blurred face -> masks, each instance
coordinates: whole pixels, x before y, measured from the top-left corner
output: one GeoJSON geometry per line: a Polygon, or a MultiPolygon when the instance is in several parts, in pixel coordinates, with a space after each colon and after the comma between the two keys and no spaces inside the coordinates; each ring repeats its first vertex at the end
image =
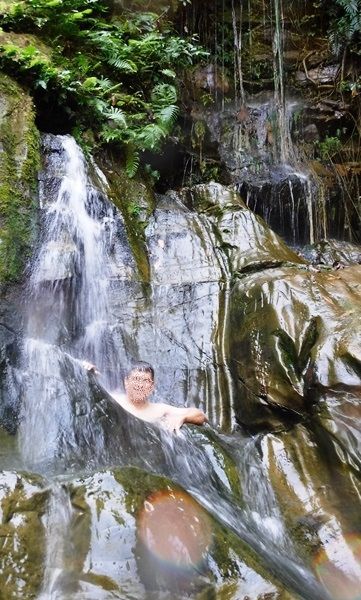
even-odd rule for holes
{"type": "Polygon", "coordinates": [[[130,375],[125,378],[125,390],[128,398],[131,403],[140,405],[146,403],[148,399],[154,388],[154,382],[150,373],[135,370],[130,373],[130,375]]]}

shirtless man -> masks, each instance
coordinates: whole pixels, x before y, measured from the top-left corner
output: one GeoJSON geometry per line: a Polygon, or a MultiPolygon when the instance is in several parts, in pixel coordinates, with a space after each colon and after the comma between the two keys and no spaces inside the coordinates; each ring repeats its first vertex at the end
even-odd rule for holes
{"type": "MultiPolygon", "coordinates": [[[[208,420],[205,414],[200,410],[194,407],[185,408],[177,407],[163,403],[153,403],[149,402],[149,398],[154,389],[154,369],[147,363],[143,362],[139,362],[132,367],[124,379],[125,394],[113,394],[112,397],[126,410],[135,416],[147,422],[158,423],[170,431],[178,432],[181,427],[184,423],[188,423],[198,425],[202,425],[208,420]]],[[[96,372],[95,367],[89,363],[83,363],[87,370],[96,372]]]]}

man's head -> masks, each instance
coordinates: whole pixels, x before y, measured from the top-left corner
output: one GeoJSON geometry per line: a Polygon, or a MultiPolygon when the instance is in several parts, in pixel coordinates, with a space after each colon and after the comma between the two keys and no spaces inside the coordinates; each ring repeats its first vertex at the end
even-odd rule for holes
{"type": "Polygon", "coordinates": [[[124,379],[124,385],[127,396],[130,402],[140,405],[146,403],[154,388],[154,371],[151,365],[145,362],[138,362],[132,365],[124,379]]]}

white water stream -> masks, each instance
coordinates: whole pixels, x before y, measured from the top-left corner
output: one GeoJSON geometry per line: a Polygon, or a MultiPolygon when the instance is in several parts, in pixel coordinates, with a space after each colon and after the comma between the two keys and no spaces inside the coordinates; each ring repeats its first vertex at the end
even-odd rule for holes
{"type": "MultiPolygon", "coordinates": [[[[111,262],[109,249],[114,236],[113,207],[90,184],[84,157],[72,137],[64,136],[58,139],[61,143],[61,176],[59,189],[55,201],[49,200],[43,207],[43,241],[32,266],[28,292],[29,300],[28,320],[21,358],[22,396],[19,435],[20,451],[28,468],[48,469],[54,458],[59,458],[73,449],[77,452],[79,432],[75,423],[77,417],[73,399],[82,395],[86,404],[89,394],[87,375],[79,359],[86,359],[95,363],[102,373],[101,379],[104,386],[109,387],[114,380],[114,365],[119,364],[119,358],[111,341],[111,320],[108,298],[111,262]]],[[[72,512],[68,495],[57,482],[51,485],[50,501],[45,522],[47,536],[44,581],[39,600],[62,598],[61,577],[66,559],[67,539],[72,512]]]]}
{"type": "Polygon", "coordinates": [[[25,463],[37,463],[57,453],[57,449],[63,444],[76,446],[73,423],[73,387],[84,378],[84,388],[81,393],[86,394],[86,374],[78,359],[85,359],[96,364],[101,374],[101,383],[108,388],[114,383],[115,365],[119,364],[116,347],[112,340],[112,325],[108,299],[111,263],[109,250],[114,231],[113,207],[90,185],[83,155],[72,137],[64,136],[60,138],[62,149],[62,175],[56,201],[50,201],[43,207],[44,219],[42,244],[33,263],[29,286],[29,301],[28,320],[21,361],[24,381],[22,392],[23,396],[20,432],[20,447],[25,463]],[[64,377],[64,372],[70,365],[74,373],[73,383],[64,377]]]}

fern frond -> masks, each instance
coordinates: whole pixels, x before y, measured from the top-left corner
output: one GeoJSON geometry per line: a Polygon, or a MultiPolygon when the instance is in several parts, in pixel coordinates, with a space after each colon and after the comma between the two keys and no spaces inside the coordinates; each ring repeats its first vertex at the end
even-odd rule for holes
{"type": "Polygon", "coordinates": [[[155,116],[158,122],[161,126],[166,128],[170,130],[178,118],[179,110],[178,106],[171,104],[160,109],[155,112],[155,116]]]}
{"type": "Polygon", "coordinates": [[[107,90],[113,86],[113,82],[107,78],[105,77],[100,77],[102,78],[98,79],[98,87],[104,92],[109,91],[107,90]]]}
{"type": "Polygon", "coordinates": [[[103,113],[105,117],[113,121],[118,125],[126,128],[127,126],[126,118],[124,113],[121,109],[114,107],[112,107],[103,113]]]}
{"type": "Polygon", "coordinates": [[[137,66],[133,61],[127,60],[126,60],[118,55],[108,55],[107,60],[108,64],[116,68],[117,70],[129,73],[136,73],[138,69],[137,70],[137,66]]]}
{"type": "Polygon", "coordinates": [[[103,116],[106,112],[108,108],[108,104],[103,100],[97,97],[89,99],[89,105],[98,113],[103,116]]]}
{"type": "Polygon", "coordinates": [[[101,138],[107,143],[118,141],[119,143],[120,139],[120,134],[119,129],[113,128],[107,127],[109,126],[104,126],[100,134],[101,138]]]}
{"type": "Polygon", "coordinates": [[[160,125],[156,123],[148,124],[139,134],[139,139],[143,144],[144,148],[150,150],[155,150],[159,148],[162,140],[167,135],[167,131],[160,125]]]}
{"type": "Polygon", "coordinates": [[[155,106],[160,108],[171,105],[175,105],[177,102],[177,91],[175,86],[168,84],[163,83],[155,86],[152,91],[151,97],[152,101],[155,106]]]}
{"type": "Polygon", "coordinates": [[[176,77],[176,72],[171,69],[165,68],[167,69],[162,69],[161,73],[170,78],[175,79],[176,77]]]}
{"type": "Polygon", "coordinates": [[[138,170],[140,161],[139,152],[133,144],[128,144],[126,151],[126,172],[129,178],[133,178],[138,170]]]}

